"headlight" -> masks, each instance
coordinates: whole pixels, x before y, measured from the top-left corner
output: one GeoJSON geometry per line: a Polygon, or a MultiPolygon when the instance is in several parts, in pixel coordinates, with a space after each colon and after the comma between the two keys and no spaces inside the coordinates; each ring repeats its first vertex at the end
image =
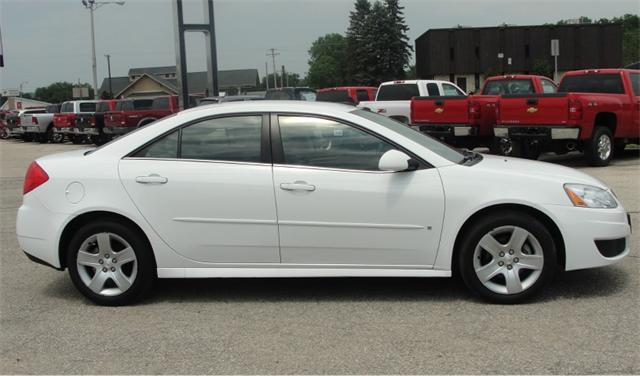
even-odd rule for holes
{"type": "Polygon", "coordinates": [[[612,194],[608,191],[594,186],[579,184],[565,184],[564,189],[574,206],[589,208],[616,208],[618,205],[612,194]]]}

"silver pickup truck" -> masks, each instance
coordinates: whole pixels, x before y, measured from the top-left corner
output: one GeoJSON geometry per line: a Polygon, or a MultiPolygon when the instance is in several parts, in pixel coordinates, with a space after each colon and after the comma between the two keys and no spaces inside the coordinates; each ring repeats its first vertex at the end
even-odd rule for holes
{"type": "Polygon", "coordinates": [[[7,115],[6,122],[6,126],[7,132],[9,137],[21,138],[25,141],[30,141],[34,140],[28,135],[25,135],[21,124],[22,118],[25,115],[32,116],[36,114],[41,114],[47,111],[43,108],[29,108],[20,110],[16,113],[12,113],[7,115]]]}
{"type": "Polygon", "coordinates": [[[53,104],[46,106],[46,113],[27,113],[20,116],[20,124],[23,130],[25,141],[30,140],[34,140],[41,143],[54,142],[62,142],[62,137],[58,134],[54,133],[53,128],[54,128],[53,119],[55,113],[59,113],[61,104],[53,104]]]}

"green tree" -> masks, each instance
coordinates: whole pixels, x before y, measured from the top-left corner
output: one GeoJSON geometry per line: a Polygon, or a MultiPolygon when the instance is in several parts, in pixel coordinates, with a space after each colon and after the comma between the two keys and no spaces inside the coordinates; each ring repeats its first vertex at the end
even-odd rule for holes
{"type": "Polygon", "coordinates": [[[346,34],[346,41],[347,47],[345,67],[348,80],[351,84],[358,85],[369,84],[372,80],[369,71],[371,64],[376,63],[372,60],[369,42],[371,33],[368,25],[370,20],[371,8],[371,3],[367,0],[356,0],[354,6],[354,10],[350,12],[350,22],[346,34]]]}
{"type": "Polygon", "coordinates": [[[409,28],[406,24],[403,12],[404,8],[399,4],[399,0],[386,0],[386,18],[389,42],[386,47],[387,61],[388,65],[385,80],[393,79],[404,78],[405,70],[409,65],[409,63],[413,49],[409,42],[409,38],[407,35],[409,28]]]}
{"type": "Polygon", "coordinates": [[[314,41],[309,51],[310,58],[309,63],[308,84],[315,88],[334,87],[344,85],[346,81],[346,59],[347,41],[345,37],[336,33],[332,33],[321,37],[314,41]]]}
{"type": "MultiPolygon", "coordinates": [[[[300,78],[300,74],[294,73],[286,72],[286,75],[284,79],[284,86],[296,87],[297,86],[304,86],[305,84],[304,80],[300,78]]],[[[272,72],[266,77],[262,77],[260,84],[260,88],[266,90],[267,86],[266,81],[267,78],[269,81],[269,88],[273,88],[274,77],[272,72]]],[[[276,79],[279,87],[281,87],[281,78],[282,74],[280,73],[276,75],[276,79]]]]}
{"type": "Polygon", "coordinates": [[[545,60],[540,60],[540,59],[534,61],[532,66],[531,73],[531,74],[545,76],[551,78],[553,78],[553,74],[554,70],[549,62],[545,60]]]}
{"type": "Polygon", "coordinates": [[[52,103],[59,103],[73,99],[73,87],[89,87],[89,98],[93,98],[93,90],[88,83],[80,84],[75,84],[68,82],[57,82],[45,87],[37,88],[34,93],[34,99],[52,103]]]}

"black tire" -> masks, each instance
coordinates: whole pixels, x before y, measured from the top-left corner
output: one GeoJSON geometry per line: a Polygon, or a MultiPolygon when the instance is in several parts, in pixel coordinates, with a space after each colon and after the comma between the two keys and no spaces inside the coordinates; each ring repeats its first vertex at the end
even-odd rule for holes
{"type": "Polygon", "coordinates": [[[41,143],[48,143],[52,138],[53,132],[53,128],[49,126],[45,133],[40,134],[39,137],[38,141],[41,143]]]}
{"type": "MultiPolygon", "coordinates": [[[[525,301],[538,293],[551,282],[557,270],[557,256],[555,243],[548,229],[537,219],[527,214],[514,211],[503,211],[492,213],[485,217],[481,218],[471,225],[465,233],[457,251],[458,259],[453,261],[457,263],[458,269],[463,280],[467,286],[473,293],[490,302],[501,304],[513,304],[525,301]],[[477,248],[484,236],[490,233],[510,226],[528,231],[536,239],[539,249],[535,252],[541,252],[544,260],[539,274],[535,277],[536,271],[529,271],[525,267],[520,271],[522,260],[517,260],[518,249],[514,256],[506,254],[502,257],[495,257],[499,260],[493,259],[489,262],[502,262],[501,272],[496,274],[489,281],[490,285],[499,287],[500,278],[504,279],[505,289],[507,289],[506,277],[503,273],[512,273],[511,270],[515,270],[522,287],[529,277],[534,281],[519,293],[496,292],[480,281],[476,269],[477,248]],[[520,281],[524,275],[525,281],[520,281]],[[503,269],[509,267],[509,271],[503,269]]],[[[531,237],[527,240],[521,249],[533,249],[531,237]]],[[[479,251],[483,258],[490,253],[483,251],[479,251]]],[[[496,238],[500,244],[508,244],[508,242],[501,241],[496,238]]],[[[527,256],[520,253],[521,257],[527,256]]]]}
{"type": "Polygon", "coordinates": [[[35,138],[34,135],[28,134],[23,134],[22,136],[22,140],[25,142],[30,142],[34,141],[35,138]]]}
{"type": "Polygon", "coordinates": [[[513,156],[513,143],[511,139],[505,138],[501,138],[495,137],[492,141],[490,146],[490,150],[492,154],[506,156],[513,156]]]}
{"type": "Polygon", "coordinates": [[[585,156],[588,163],[592,166],[600,167],[607,166],[613,158],[614,152],[614,139],[610,130],[606,127],[596,126],[591,137],[587,142],[585,146],[585,156]],[[607,150],[607,143],[608,145],[608,153],[607,150]]]}
{"type": "MultiPolygon", "coordinates": [[[[84,225],[74,234],[66,250],[66,262],[71,280],[77,289],[87,298],[96,304],[108,306],[118,306],[131,304],[137,302],[150,292],[157,278],[155,263],[152,251],[145,238],[136,231],[116,221],[104,220],[99,220],[84,225]],[[96,234],[104,232],[114,234],[125,240],[131,246],[136,257],[137,266],[135,279],[128,289],[118,295],[112,296],[103,295],[95,292],[86,285],[80,274],[76,260],[81,247],[84,242],[96,234]]],[[[101,271],[96,269],[95,274],[101,271]]]]}

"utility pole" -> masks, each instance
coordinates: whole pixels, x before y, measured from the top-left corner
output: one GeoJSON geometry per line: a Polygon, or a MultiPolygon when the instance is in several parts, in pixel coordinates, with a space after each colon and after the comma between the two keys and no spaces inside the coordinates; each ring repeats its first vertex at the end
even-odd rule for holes
{"type": "Polygon", "coordinates": [[[269,82],[268,73],[269,75],[268,68],[268,64],[265,60],[265,74],[266,90],[269,90],[269,82]]]}
{"type": "Polygon", "coordinates": [[[271,48],[270,50],[269,48],[270,53],[265,54],[272,57],[273,66],[274,80],[274,88],[278,89],[277,78],[277,70],[276,66],[275,57],[281,54],[276,52],[277,50],[273,48],[271,48]]]}
{"type": "Polygon", "coordinates": [[[112,79],[110,65],[110,56],[111,55],[107,54],[104,56],[107,58],[108,68],[108,76],[109,90],[109,94],[110,98],[113,98],[112,83],[112,79]]]}
{"type": "Polygon", "coordinates": [[[281,66],[282,70],[281,83],[281,87],[285,87],[284,85],[285,69],[284,65],[281,66]]]}
{"type": "Polygon", "coordinates": [[[107,1],[85,0],[81,0],[82,4],[85,8],[89,9],[90,13],[91,38],[92,48],[92,73],[94,93],[94,99],[98,99],[97,74],[97,65],[95,47],[95,38],[94,15],[94,11],[100,7],[104,5],[111,4],[123,5],[126,3],[123,1],[107,1]]]}

